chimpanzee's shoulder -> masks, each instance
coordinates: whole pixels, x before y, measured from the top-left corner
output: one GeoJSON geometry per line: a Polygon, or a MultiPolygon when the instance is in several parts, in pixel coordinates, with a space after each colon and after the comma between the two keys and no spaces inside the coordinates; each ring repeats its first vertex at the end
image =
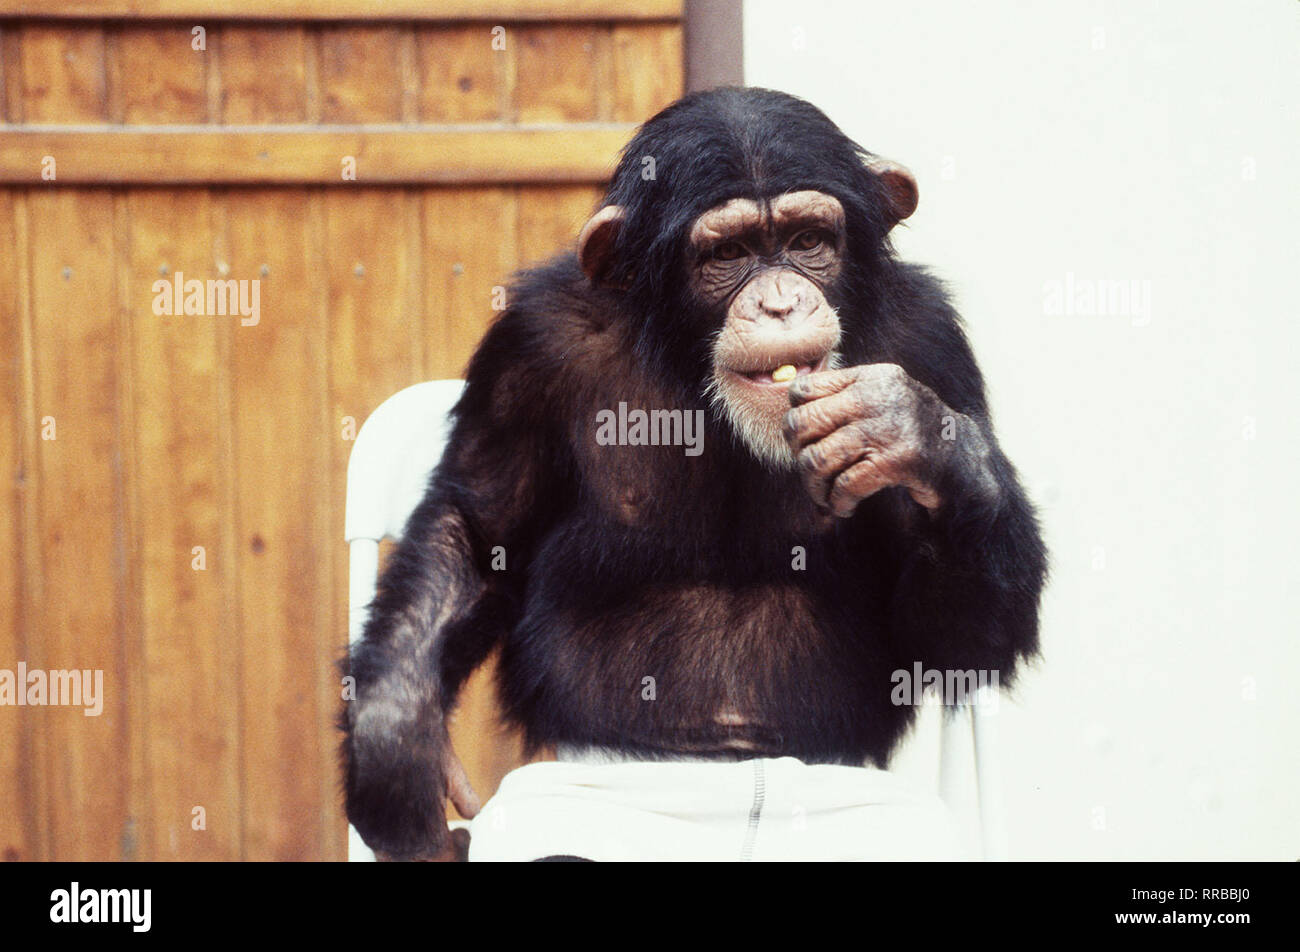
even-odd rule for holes
{"type": "Polygon", "coordinates": [[[629,352],[621,334],[611,332],[618,303],[616,293],[594,287],[578,266],[575,254],[568,253],[516,274],[507,290],[507,306],[487,330],[471,360],[467,373],[468,387],[504,411],[509,404],[516,412],[535,413],[555,399],[583,388],[577,378],[613,371],[612,365],[629,352]]]}
{"type": "Polygon", "coordinates": [[[508,306],[485,335],[475,359],[507,360],[529,372],[563,375],[564,369],[587,369],[613,357],[628,344],[623,334],[613,332],[619,304],[618,292],[595,287],[578,266],[575,254],[567,253],[516,274],[507,291],[508,306]]]}
{"type": "Polygon", "coordinates": [[[616,292],[594,287],[591,281],[581,270],[574,254],[566,252],[538,267],[523,271],[517,275],[509,293],[512,310],[517,311],[520,322],[528,326],[549,342],[566,346],[604,331],[610,326],[617,303],[616,292]]]}
{"type": "Polygon", "coordinates": [[[874,360],[885,360],[899,364],[913,377],[933,390],[950,406],[961,412],[982,417],[988,415],[983,379],[966,333],[964,322],[953,303],[947,286],[924,266],[898,261],[889,279],[891,286],[883,297],[881,319],[872,329],[874,338],[869,346],[874,360]]]}
{"type": "Polygon", "coordinates": [[[910,262],[896,261],[891,278],[894,292],[891,298],[913,315],[919,310],[928,311],[935,316],[950,320],[957,320],[957,313],[951,302],[951,293],[946,283],[925,266],[910,262]]]}

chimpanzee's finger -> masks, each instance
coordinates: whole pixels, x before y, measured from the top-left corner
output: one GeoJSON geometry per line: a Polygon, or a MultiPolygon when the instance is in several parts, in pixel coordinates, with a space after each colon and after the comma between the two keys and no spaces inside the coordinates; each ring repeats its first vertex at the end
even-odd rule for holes
{"type": "Polygon", "coordinates": [[[822,439],[841,428],[862,419],[867,413],[862,396],[855,388],[846,388],[832,394],[792,408],[785,416],[783,430],[787,442],[796,454],[809,444],[822,439]]]}
{"type": "Polygon", "coordinates": [[[793,379],[788,386],[788,393],[791,404],[796,406],[837,393],[857,379],[859,368],[849,367],[812,373],[793,379]]]}
{"type": "Polygon", "coordinates": [[[828,508],[830,491],[840,473],[860,460],[875,448],[869,429],[861,424],[850,424],[834,431],[822,439],[805,445],[796,455],[796,463],[809,494],[816,504],[828,508]]]}
{"type": "Polygon", "coordinates": [[[836,516],[846,518],[851,515],[862,499],[894,484],[876,459],[871,458],[862,461],[843,471],[835,481],[829,497],[829,506],[836,516]]]}
{"type": "Polygon", "coordinates": [[[897,395],[887,383],[868,378],[832,394],[793,408],[786,415],[782,430],[787,442],[796,454],[804,447],[825,437],[843,427],[861,423],[868,423],[885,426],[880,435],[882,440],[892,438],[898,429],[899,420],[893,411],[897,408],[897,395]]]}

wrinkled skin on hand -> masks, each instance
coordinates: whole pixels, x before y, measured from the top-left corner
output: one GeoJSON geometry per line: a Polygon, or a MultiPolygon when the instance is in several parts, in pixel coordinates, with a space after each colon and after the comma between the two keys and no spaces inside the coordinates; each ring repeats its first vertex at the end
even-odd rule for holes
{"type": "Polygon", "coordinates": [[[982,441],[979,429],[971,420],[952,410],[928,388],[911,378],[900,366],[882,362],[809,374],[792,381],[788,390],[792,408],[786,415],[783,432],[808,492],[816,504],[842,518],[850,517],[860,502],[877,491],[892,486],[906,487],[914,500],[934,514],[944,502],[938,487],[945,483],[957,460],[956,441],[982,441]]]}

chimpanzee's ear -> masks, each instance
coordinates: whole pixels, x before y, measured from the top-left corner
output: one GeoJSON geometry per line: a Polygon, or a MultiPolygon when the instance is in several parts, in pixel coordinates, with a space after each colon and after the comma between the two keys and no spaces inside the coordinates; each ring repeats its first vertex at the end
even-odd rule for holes
{"type": "Polygon", "coordinates": [[[611,273],[614,263],[614,252],[617,240],[625,215],[624,207],[616,205],[607,205],[594,214],[581,229],[578,239],[577,253],[580,267],[595,285],[610,285],[611,273]]]}
{"type": "Polygon", "coordinates": [[[916,210],[919,200],[918,186],[912,173],[904,166],[878,156],[868,156],[864,161],[867,167],[881,182],[884,188],[890,216],[894,224],[909,217],[916,210]]]}

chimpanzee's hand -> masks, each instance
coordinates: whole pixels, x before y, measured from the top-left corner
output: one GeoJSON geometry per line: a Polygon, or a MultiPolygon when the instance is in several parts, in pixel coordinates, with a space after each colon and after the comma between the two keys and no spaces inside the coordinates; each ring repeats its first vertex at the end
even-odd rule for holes
{"type": "Polygon", "coordinates": [[[470,836],[466,830],[450,831],[446,824],[446,801],[449,797],[463,818],[472,820],[481,806],[462,763],[453,750],[445,729],[432,731],[435,741],[408,744],[404,756],[392,757],[393,734],[388,732],[380,742],[384,749],[371,759],[365,731],[353,730],[348,751],[349,817],[381,861],[458,861],[466,859],[470,836]],[[364,769],[369,759],[372,769],[364,769]]]}
{"type": "MultiPolygon", "coordinates": [[[[463,765],[447,739],[442,744],[442,762],[446,780],[445,796],[450,799],[463,819],[469,820],[476,816],[482,806],[463,765]]],[[[440,850],[435,853],[401,857],[377,851],[376,856],[378,861],[467,862],[470,837],[468,829],[449,830],[440,850]]]]}
{"type": "Polygon", "coordinates": [[[934,513],[943,504],[938,488],[950,464],[959,425],[965,436],[973,427],[971,421],[950,409],[928,388],[912,379],[901,367],[883,362],[809,374],[792,380],[788,388],[792,408],[786,416],[784,432],[813,501],[841,518],[850,516],[862,499],[889,486],[904,486],[918,503],[934,513]]]}

